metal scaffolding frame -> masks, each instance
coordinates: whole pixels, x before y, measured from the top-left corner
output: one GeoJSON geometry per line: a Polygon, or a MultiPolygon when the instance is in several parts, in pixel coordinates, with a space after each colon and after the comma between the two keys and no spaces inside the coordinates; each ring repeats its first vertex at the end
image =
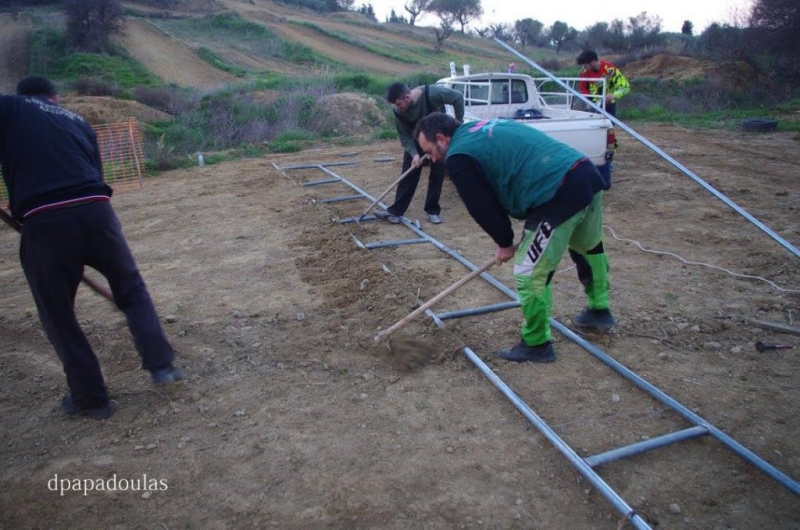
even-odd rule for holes
{"type": "MultiPolygon", "coordinates": [[[[709,435],[792,493],[800,496],[800,483],[776,468],[700,416],[665,393],[556,320],[551,318],[552,327],[640,389],[691,423],[691,427],[587,457],[581,457],[493,371],[466,345],[462,352],[478,369],[513,405],[577,470],[593,487],[599,491],[622,517],[637,529],[651,529],[647,521],[628,504],[601,478],[594,468],[622,459],[687,440],[709,435]]],[[[437,327],[445,327],[444,320],[484,314],[519,307],[518,294],[485,271],[479,277],[510,298],[510,302],[482,306],[437,314],[430,308],[425,311],[437,327]]],[[[357,247],[363,249],[373,249],[413,244],[429,243],[462,264],[472,272],[479,268],[456,251],[424,232],[418,224],[402,217],[400,222],[419,237],[408,239],[365,243],[351,235],[357,247]]],[[[332,171],[328,167],[359,163],[354,161],[283,166],[272,165],[276,170],[285,171],[303,169],[317,169],[331,178],[303,183],[307,187],[331,184],[342,184],[355,191],[357,195],[344,195],[320,201],[324,203],[332,203],[363,199],[374,202],[375,198],[351,182],[332,171]]],[[[354,217],[339,219],[342,224],[356,223],[376,220],[375,216],[369,215],[362,218],[354,217]]],[[[386,203],[378,202],[378,206],[387,209],[386,203]]]]}

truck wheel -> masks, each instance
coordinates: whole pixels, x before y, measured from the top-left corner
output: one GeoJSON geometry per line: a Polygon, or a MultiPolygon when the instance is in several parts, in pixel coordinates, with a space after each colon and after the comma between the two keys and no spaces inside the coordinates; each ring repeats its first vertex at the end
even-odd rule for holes
{"type": "Polygon", "coordinates": [[[778,120],[768,119],[759,119],[748,119],[742,120],[741,125],[745,131],[760,132],[769,132],[777,130],[778,120]]]}

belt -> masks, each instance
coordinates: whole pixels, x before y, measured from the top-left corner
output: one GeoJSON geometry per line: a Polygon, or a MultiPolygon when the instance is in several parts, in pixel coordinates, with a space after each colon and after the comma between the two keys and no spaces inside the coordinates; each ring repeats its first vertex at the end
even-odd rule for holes
{"type": "Polygon", "coordinates": [[[92,202],[101,201],[110,201],[110,197],[103,195],[98,195],[96,196],[92,196],[73,199],[48,204],[40,206],[29,211],[23,215],[23,218],[27,218],[45,211],[70,207],[75,207],[92,202]]]}
{"type": "Polygon", "coordinates": [[[587,157],[583,157],[572,164],[568,170],[568,172],[569,172],[575,169],[580,165],[589,160],[587,157]]]}

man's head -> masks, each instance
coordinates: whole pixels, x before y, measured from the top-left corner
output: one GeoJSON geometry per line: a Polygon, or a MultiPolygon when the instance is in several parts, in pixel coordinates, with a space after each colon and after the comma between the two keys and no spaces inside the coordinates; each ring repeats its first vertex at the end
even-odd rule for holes
{"type": "Polygon", "coordinates": [[[19,81],[16,88],[16,94],[22,96],[28,96],[45,97],[53,99],[58,95],[53,84],[47,79],[43,77],[26,77],[19,81]]]}
{"type": "Polygon", "coordinates": [[[405,112],[411,104],[411,91],[407,85],[400,82],[396,82],[389,87],[386,98],[388,102],[392,104],[401,112],[405,112]]]}
{"type": "Polygon", "coordinates": [[[585,50],[577,57],[576,62],[577,64],[591,69],[597,71],[599,68],[599,62],[597,53],[593,50],[585,50]]]}
{"type": "Polygon", "coordinates": [[[459,126],[458,122],[451,116],[440,112],[434,112],[417,122],[417,124],[413,132],[413,136],[426,154],[430,155],[431,161],[435,163],[443,161],[447,154],[451,138],[459,126]]]}

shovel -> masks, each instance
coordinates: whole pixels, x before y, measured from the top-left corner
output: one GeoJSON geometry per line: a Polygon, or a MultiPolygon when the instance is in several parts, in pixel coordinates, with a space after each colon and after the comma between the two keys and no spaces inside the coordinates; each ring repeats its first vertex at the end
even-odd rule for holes
{"type": "MultiPolygon", "coordinates": [[[[82,280],[86,285],[96,292],[103,296],[110,301],[113,302],[113,296],[109,290],[98,283],[84,276],[82,280]]],[[[21,232],[21,225],[10,215],[2,209],[0,207],[0,219],[18,232],[21,232]]]]}
{"type": "Polygon", "coordinates": [[[397,186],[402,179],[403,179],[421,164],[425,160],[430,156],[426,154],[420,158],[417,165],[413,165],[405,172],[395,181],[379,196],[374,200],[360,216],[357,221],[360,222],[393,188],[397,186]]]}
{"type": "Polygon", "coordinates": [[[474,278],[478,276],[495,264],[495,259],[493,258],[480,267],[465,276],[435,296],[398,322],[374,337],[375,342],[380,342],[407,324],[416,317],[447,296],[455,291],[474,278]]]}

